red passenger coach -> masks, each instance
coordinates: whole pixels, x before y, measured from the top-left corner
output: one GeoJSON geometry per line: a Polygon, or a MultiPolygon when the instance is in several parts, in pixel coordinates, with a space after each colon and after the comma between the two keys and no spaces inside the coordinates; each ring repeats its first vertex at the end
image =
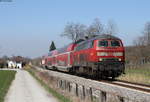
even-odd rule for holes
{"type": "Polygon", "coordinates": [[[55,69],[63,71],[68,71],[66,72],[70,71],[70,70],[72,67],[72,62],[73,64],[72,59],[72,54],[76,45],[76,43],[72,43],[62,48],[49,52],[48,56],[43,60],[48,59],[44,62],[46,62],[45,67],[48,69],[55,69]]]}
{"type": "Polygon", "coordinates": [[[110,35],[107,35],[103,34],[105,35],[101,35],[88,39],[84,40],[81,40],[75,43],[70,44],[67,46],[63,48],[50,52],[48,56],[44,58],[45,60],[45,66],[49,68],[65,71],[73,73],[77,73],[95,76],[98,77],[110,77],[114,78],[117,77],[123,73],[124,73],[125,65],[124,67],[125,59],[125,54],[124,47],[121,40],[118,38],[114,36],[110,35]]]}
{"type": "Polygon", "coordinates": [[[70,44],[64,47],[65,48],[58,49],[58,54],[56,56],[57,61],[57,65],[56,66],[58,70],[65,71],[69,71],[70,69],[71,67],[72,69],[72,61],[71,57],[72,51],[73,51],[76,44],[70,44]]]}
{"type": "Polygon", "coordinates": [[[43,57],[42,63],[43,62],[45,62],[46,63],[42,65],[47,69],[54,69],[56,65],[56,56],[58,52],[56,51],[58,50],[55,50],[48,53],[48,55],[44,56],[43,57]],[[45,60],[46,61],[44,61],[44,60],[45,60]]]}

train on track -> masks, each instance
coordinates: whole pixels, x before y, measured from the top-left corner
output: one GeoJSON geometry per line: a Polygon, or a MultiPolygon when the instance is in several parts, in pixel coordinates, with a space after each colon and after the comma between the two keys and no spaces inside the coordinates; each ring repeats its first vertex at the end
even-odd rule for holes
{"type": "Polygon", "coordinates": [[[122,41],[117,37],[110,35],[104,34],[102,35],[97,36],[87,39],[81,40],[81,39],[74,43],[72,43],[62,48],[54,50],[50,52],[42,58],[42,64],[46,69],[50,69],[68,72],[69,73],[77,74],[81,74],[95,77],[99,78],[108,77],[112,77],[113,79],[124,73],[125,67],[125,50],[122,41]]]}

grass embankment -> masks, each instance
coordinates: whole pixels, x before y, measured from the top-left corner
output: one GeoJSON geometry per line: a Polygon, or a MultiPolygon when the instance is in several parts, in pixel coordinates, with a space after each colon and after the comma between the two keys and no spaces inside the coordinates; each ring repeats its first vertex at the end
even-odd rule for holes
{"type": "Polygon", "coordinates": [[[15,77],[16,71],[15,71],[1,70],[0,73],[0,102],[4,102],[5,95],[6,95],[11,84],[11,83],[15,77]]]}
{"type": "Polygon", "coordinates": [[[37,72],[33,69],[31,68],[27,68],[27,70],[39,83],[50,93],[55,97],[61,102],[72,102],[70,99],[64,96],[56,91],[54,91],[56,90],[50,87],[45,83],[44,82],[44,81],[37,77],[36,74],[37,73],[39,72],[37,72]]]}
{"type": "Polygon", "coordinates": [[[150,85],[150,65],[148,64],[146,65],[144,65],[138,68],[129,68],[131,69],[127,68],[126,67],[125,73],[126,71],[126,74],[119,77],[118,79],[122,80],[126,80],[127,81],[139,83],[146,84],[150,85]]]}

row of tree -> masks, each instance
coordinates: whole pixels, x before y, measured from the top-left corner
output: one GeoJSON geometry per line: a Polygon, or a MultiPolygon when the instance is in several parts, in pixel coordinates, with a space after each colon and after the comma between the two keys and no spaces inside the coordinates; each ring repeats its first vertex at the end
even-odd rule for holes
{"type": "Polygon", "coordinates": [[[130,65],[135,66],[133,67],[138,67],[138,66],[143,64],[148,63],[150,62],[150,22],[146,22],[146,23],[142,32],[142,36],[136,38],[133,45],[134,46],[126,47],[126,62],[130,65]]]}
{"type": "MultiPolygon", "coordinates": [[[[104,34],[104,33],[107,34],[111,34],[109,35],[116,34],[117,32],[117,27],[116,23],[112,20],[109,20],[107,26],[103,26],[105,25],[101,23],[100,19],[96,18],[90,25],[87,25],[79,23],[68,22],[65,27],[63,33],[61,35],[62,37],[66,37],[68,38],[74,42],[75,42],[80,39],[84,39],[86,37],[90,38],[97,35],[104,34]]],[[[55,50],[56,48],[56,47],[53,41],[52,41],[50,46],[49,51],[55,50]]]]}
{"type": "Polygon", "coordinates": [[[77,23],[70,22],[68,23],[67,24],[64,29],[64,32],[60,35],[63,36],[64,36],[70,39],[74,42],[75,42],[80,39],[86,37],[84,36],[91,37],[92,37],[96,35],[105,34],[103,33],[108,34],[115,34],[117,32],[117,28],[116,23],[112,20],[108,21],[107,27],[106,25],[105,27],[97,17],[90,25],[88,25],[77,23]]]}
{"type": "Polygon", "coordinates": [[[142,36],[138,37],[137,38],[136,40],[135,38],[134,45],[137,46],[145,46],[150,45],[150,22],[147,22],[145,25],[144,30],[142,32],[142,36]]]}

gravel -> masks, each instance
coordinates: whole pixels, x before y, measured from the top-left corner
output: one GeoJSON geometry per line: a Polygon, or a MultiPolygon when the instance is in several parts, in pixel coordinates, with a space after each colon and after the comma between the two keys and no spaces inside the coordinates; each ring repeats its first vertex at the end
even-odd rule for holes
{"type": "Polygon", "coordinates": [[[11,86],[8,92],[6,97],[5,98],[5,102],[58,102],[58,100],[56,99],[51,95],[36,81],[27,71],[21,70],[17,70],[16,77],[11,86]]]}

